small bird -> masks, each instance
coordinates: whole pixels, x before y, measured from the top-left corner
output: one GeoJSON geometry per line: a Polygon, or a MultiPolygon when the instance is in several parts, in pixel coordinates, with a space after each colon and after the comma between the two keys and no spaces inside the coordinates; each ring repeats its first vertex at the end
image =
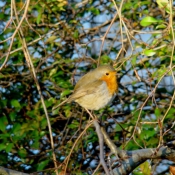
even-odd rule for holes
{"type": "Polygon", "coordinates": [[[73,94],[65,101],[52,109],[54,110],[60,106],[64,103],[67,102],[69,103],[73,101],[77,102],[79,105],[87,109],[92,110],[98,110],[104,107],[110,103],[115,97],[118,90],[117,75],[115,70],[112,66],[108,65],[102,65],[104,66],[100,66],[93,70],[89,72],[82,77],[80,79],[75,86],[73,94]]]}

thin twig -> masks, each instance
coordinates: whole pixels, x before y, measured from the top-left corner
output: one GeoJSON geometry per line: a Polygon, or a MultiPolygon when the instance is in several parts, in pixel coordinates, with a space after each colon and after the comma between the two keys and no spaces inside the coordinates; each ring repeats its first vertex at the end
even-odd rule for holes
{"type": "Polygon", "coordinates": [[[102,165],[104,169],[106,175],[110,175],[109,169],[108,168],[104,159],[104,140],[102,132],[101,133],[99,122],[98,124],[97,120],[94,120],[93,123],[96,129],[96,132],[98,136],[100,149],[100,162],[102,165]]]}
{"type": "Polygon", "coordinates": [[[102,44],[101,44],[99,56],[97,65],[99,66],[100,63],[100,59],[103,47],[105,39],[109,31],[112,26],[118,15],[117,13],[116,13],[111,22],[104,35],[102,38],[102,44]]]}
{"type": "Polygon", "coordinates": [[[6,64],[8,60],[10,53],[10,52],[12,48],[13,43],[15,36],[19,30],[23,21],[25,18],[27,14],[30,1],[31,0],[28,0],[26,4],[26,5],[23,16],[22,17],[20,21],[13,34],[11,38],[11,42],[8,50],[7,55],[3,63],[0,68],[0,72],[2,69],[6,64]]]}
{"type": "MultiPolygon", "coordinates": [[[[151,91],[149,95],[144,102],[140,108],[139,115],[138,113],[138,118],[135,125],[134,130],[131,137],[129,139],[126,143],[125,146],[127,145],[132,138],[134,138],[135,133],[139,122],[141,117],[141,113],[143,109],[143,108],[149,99],[155,92],[157,88],[163,77],[171,71],[171,69],[168,69],[160,78],[154,89],[151,91]]],[[[175,67],[174,65],[172,68],[175,67]]]]}
{"type": "Polygon", "coordinates": [[[66,174],[66,171],[70,157],[73,151],[73,150],[75,147],[78,141],[84,134],[88,128],[92,125],[93,121],[94,120],[91,120],[84,130],[78,137],[75,141],[68,155],[65,159],[64,161],[65,163],[66,161],[65,166],[64,174],[66,174]]]}
{"type": "MultiPolygon", "coordinates": [[[[23,32],[21,28],[22,27],[19,27],[19,31],[20,35],[19,35],[21,40],[24,54],[30,70],[30,67],[34,78],[35,84],[36,82],[37,89],[39,93],[41,99],[42,105],[44,110],[48,125],[50,137],[51,146],[52,150],[52,154],[55,167],[55,171],[56,175],[58,175],[58,173],[57,169],[58,169],[56,160],[56,156],[54,150],[54,144],[52,135],[52,131],[50,122],[46,106],[45,104],[43,95],[42,95],[40,86],[36,75],[34,66],[29,53],[26,42],[23,32]]],[[[15,0],[12,0],[14,10],[17,22],[18,22],[18,27],[19,25],[19,19],[17,14],[15,0]]],[[[28,11],[28,8],[30,1],[28,0],[25,9],[26,7],[28,11]],[[28,7],[27,5],[28,3],[28,7]]],[[[27,14],[27,10],[25,15],[24,17],[23,15],[24,19],[27,14]]]]}

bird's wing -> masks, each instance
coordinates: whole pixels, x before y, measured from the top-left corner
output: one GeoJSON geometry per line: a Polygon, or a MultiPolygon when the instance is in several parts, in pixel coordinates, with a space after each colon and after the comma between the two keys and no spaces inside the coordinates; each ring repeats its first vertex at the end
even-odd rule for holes
{"type": "Polygon", "coordinates": [[[94,71],[91,71],[89,72],[80,78],[79,80],[76,84],[74,90],[75,91],[80,88],[81,88],[83,84],[83,86],[90,84],[88,83],[93,83],[96,79],[94,77],[94,71]]]}
{"type": "Polygon", "coordinates": [[[97,80],[95,81],[90,83],[83,86],[81,86],[75,90],[73,94],[69,97],[69,102],[77,99],[83,96],[95,93],[98,89],[98,87],[104,83],[102,80],[97,80]]]}

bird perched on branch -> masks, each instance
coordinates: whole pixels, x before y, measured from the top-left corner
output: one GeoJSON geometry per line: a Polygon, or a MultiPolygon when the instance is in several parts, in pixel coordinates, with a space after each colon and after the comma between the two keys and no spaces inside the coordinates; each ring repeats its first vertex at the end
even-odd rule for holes
{"type": "Polygon", "coordinates": [[[64,103],[69,103],[73,101],[77,102],[79,105],[87,109],[92,110],[98,110],[104,107],[110,103],[114,98],[115,97],[118,90],[117,75],[115,70],[112,66],[108,65],[103,65],[89,72],[82,77],[80,79],[75,86],[73,94],[67,99],[61,103],[57,106],[52,109],[54,110],[60,106],[64,103]]]}

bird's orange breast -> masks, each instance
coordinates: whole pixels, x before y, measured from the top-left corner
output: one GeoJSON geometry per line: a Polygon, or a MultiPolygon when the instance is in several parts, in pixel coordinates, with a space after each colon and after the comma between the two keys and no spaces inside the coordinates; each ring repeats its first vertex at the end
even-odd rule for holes
{"type": "Polygon", "coordinates": [[[105,75],[100,79],[106,82],[107,84],[108,89],[109,91],[112,95],[118,91],[118,85],[117,81],[116,72],[110,72],[110,74],[109,75],[105,75]]]}

